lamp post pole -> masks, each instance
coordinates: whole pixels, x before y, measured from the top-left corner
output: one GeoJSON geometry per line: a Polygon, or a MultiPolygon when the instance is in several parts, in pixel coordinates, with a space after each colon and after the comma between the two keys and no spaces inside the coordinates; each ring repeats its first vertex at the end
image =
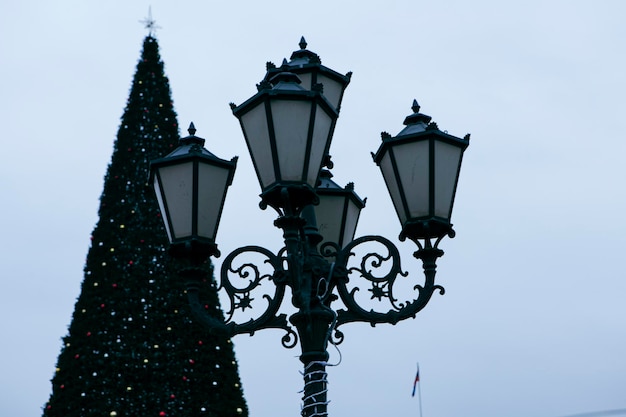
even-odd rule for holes
{"type": "Polygon", "coordinates": [[[437,247],[443,238],[454,234],[450,220],[463,152],[469,144],[469,134],[462,139],[440,131],[414,100],[412,114],[405,119],[405,128],[394,137],[383,131],[381,146],[372,158],[379,165],[402,226],[400,240],[412,240],[418,247],[413,256],[423,262],[424,282],[414,286],[413,300],[401,301],[393,288],[397,278],[409,275],[402,267],[399,251],[387,238],[380,236],[354,237],[359,213],[366,203],[356,195],[352,183],[342,189],[331,179],[329,149],[344,90],[350,81],[350,73],[342,75],[322,65],[318,55],[306,49],[306,42],[302,38],[299,49],[280,68],[268,62],[267,72],[255,95],[239,106],[231,104],[234,115],[238,118],[261,186],[261,208],[272,207],[279,215],[273,224],[283,231],[284,247],[276,253],[259,246],[242,246],[226,256],[221,266],[219,288],[231,301],[222,323],[205,311],[198,291],[208,278],[201,265],[211,256],[220,257],[215,238],[227,188],[231,184],[237,160],[224,161],[203,148],[204,140],[196,136],[193,124],[175,152],[151,163],[151,177],[171,244],[171,255],[191,260],[191,266],[180,273],[187,282],[187,293],[193,315],[209,329],[232,336],[271,328],[285,330],[282,345],[292,349],[299,341],[304,372],[302,417],[327,416],[327,379],[328,343],[339,344],[344,339],[339,327],[350,322],[385,323],[393,324],[416,315],[438,290],[442,295],[445,289],[435,283],[436,261],[444,252],[437,247]],[[253,299],[263,299],[266,305],[262,313],[244,322],[236,322],[236,313],[252,307],[253,299]],[[357,286],[367,285],[373,300],[386,305],[379,309],[365,308],[356,298],[357,286]],[[291,303],[297,311],[289,317],[280,311],[287,286],[292,291],[291,303]],[[381,252],[369,252],[358,259],[355,248],[371,244],[378,244],[381,252]],[[344,307],[335,311],[330,303],[339,299],[344,307]],[[250,256],[262,257],[265,261],[254,263],[248,260],[250,256]],[[272,291],[261,285],[272,280],[272,291]],[[261,272],[261,266],[270,267],[271,273],[261,272]]]}

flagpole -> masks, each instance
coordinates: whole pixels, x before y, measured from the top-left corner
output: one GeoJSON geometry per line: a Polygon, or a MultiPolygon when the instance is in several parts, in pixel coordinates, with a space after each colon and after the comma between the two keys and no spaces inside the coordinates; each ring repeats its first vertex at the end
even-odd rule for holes
{"type": "Polygon", "coordinates": [[[419,361],[417,364],[417,370],[415,378],[413,388],[412,395],[414,398],[416,389],[416,387],[418,392],[419,408],[419,412],[420,412],[419,416],[422,417],[422,406],[421,391],[420,378],[419,365],[419,361]]]}
{"type": "MultiPolygon", "coordinates": [[[[420,417],[424,417],[422,415],[422,407],[421,388],[421,382],[419,379],[417,383],[418,385],[418,395],[419,405],[420,417]]],[[[419,370],[419,366],[418,364],[418,368],[419,370]]]]}

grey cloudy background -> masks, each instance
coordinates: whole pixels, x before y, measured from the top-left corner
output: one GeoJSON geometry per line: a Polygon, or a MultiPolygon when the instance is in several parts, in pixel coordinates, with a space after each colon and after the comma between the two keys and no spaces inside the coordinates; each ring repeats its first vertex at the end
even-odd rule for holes
{"type": "MultiPolygon", "coordinates": [[[[0,416],[36,417],[50,394],[50,380],[83,278],[82,270],[97,212],[103,179],[146,31],[140,23],[150,7],[160,29],[157,33],[181,127],[193,120],[208,149],[222,158],[241,157],[217,238],[223,254],[245,243],[280,248],[280,231],[272,226],[274,214],[257,209],[259,190],[238,124],[227,103],[240,103],[253,94],[269,60],[278,64],[295,49],[302,34],[327,67],[354,74],[345,96],[332,147],[335,178],[341,185],[354,180],[358,194],[369,199],[356,234],[398,235],[399,224],[371,153],[378,148],[381,130],[398,133],[415,97],[440,128],[458,136],[473,134],[462,169],[453,219],[458,237],[441,242],[446,254],[439,262],[438,280],[447,290],[414,319],[392,326],[346,325],[341,365],[329,369],[331,416],[419,415],[418,400],[410,396],[417,360],[421,364],[423,416],[552,417],[626,408],[626,283],[623,260],[625,243],[626,65],[626,4],[620,1],[334,1],[302,2],[100,1],[0,1],[0,119],[2,147],[0,166],[0,416]]],[[[301,380],[297,349],[282,349],[278,330],[234,338],[246,397],[253,417],[299,415],[301,380]]],[[[411,243],[400,244],[413,278],[421,279],[421,266],[411,262],[411,243]]],[[[331,350],[331,362],[340,356],[331,350]]]]}

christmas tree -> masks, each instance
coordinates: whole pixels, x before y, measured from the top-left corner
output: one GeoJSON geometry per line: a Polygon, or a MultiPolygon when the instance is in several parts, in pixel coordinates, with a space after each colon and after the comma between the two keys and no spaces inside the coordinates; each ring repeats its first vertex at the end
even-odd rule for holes
{"type": "MultiPolygon", "coordinates": [[[[167,255],[168,242],[152,187],[148,183],[149,161],[167,155],[177,144],[179,132],[168,81],[164,73],[157,40],[151,34],[145,38],[127,104],[122,118],[100,201],[99,218],[92,235],[84,272],[82,287],[52,381],[52,395],[43,408],[43,417],[82,417],[247,416],[248,412],[242,391],[232,344],[228,338],[209,333],[192,320],[181,280],[176,273],[180,266],[167,255]]],[[[210,303],[204,306],[222,321],[224,317],[218,302],[216,286],[204,285],[203,299],[210,303]]]]}

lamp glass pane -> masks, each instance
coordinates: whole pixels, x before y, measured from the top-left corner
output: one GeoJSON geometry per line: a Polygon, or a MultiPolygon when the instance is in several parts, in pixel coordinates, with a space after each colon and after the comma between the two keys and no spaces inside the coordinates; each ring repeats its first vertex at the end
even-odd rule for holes
{"type": "Polygon", "coordinates": [[[259,180],[263,189],[269,185],[276,181],[274,169],[274,164],[270,142],[267,118],[264,103],[261,103],[240,117],[241,122],[252,159],[256,169],[259,180]]]}
{"type": "Polygon", "coordinates": [[[381,171],[391,198],[401,223],[403,224],[407,219],[407,213],[404,208],[400,190],[399,178],[396,177],[393,167],[391,156],[392,148],[387,148],[379,164],[381,171]]]}
{"type": "Polygon", "coordinates": [[[301,82],[300,86],[307,90],[311,90],[312,88],[312,73],[310,70],[306,72],[296,72],[297,76],[300,78],[301,82]]]}
{"type": "Polygon", "coordinates": [[[450,219],[454,196],[460,165],[460,161],[462,156],[462,149],[451,144],[438,141],[434,143],[435,149],[435,203],[434,207],[435,211],[434,215],[450,219]]]}
{"type": "Polygon", "coordinates": [[[394,153],[400,178],[402,191],[403,191],[409,210],[408,217],[411,218],[430,216],[429,207],[429,141],[417,141],[397,145],[394,148],[394,153]]]}
{"type": "Polygon", "coordinates": [[[321,74],[318,74],[318,78],[317,82],[323,84],[323,94],[328,100],[335,109],[337,109],[340,103],[342,93],[343,89],[343,85],[335,80],[321,74]]]}
{"type": "Polygon", "coordinates": [[[197,232],[199,236],[209,238],[214,240],[221,215],[221,211],[224,201],[229,178],[229,169],[204,163],[200,163],[198,169],[198,179],[199,183],[198,190],[198,227],[197,232]]]}
{"type": "Polygon", "coordinates": [[[354,237],[361,209],[351,200],[349,198],[347,202],[348,203],[347,208],[342,242],[340,242],[342,248],[348,243],[352,241],[354,237]]]}
{"type": "Polygon", "coordinates": [[[324,238],[323,242],[331,242],[339,244],[339,238],[345,198],[339,195],[320,195],[320,201],[319,205],[315,206],[315,211],[318,229],[319,232],[324,238]]]}
{"type": "Polygon", "coordinates": [[[302,181],[302,175],[305,158],[307,157],[307,142],[310,119],[311,107],[311,102],[302,100],[282,100],[278,99],[271,101],[271,107],[280,172],[280,180],[285,181],[302,181]]]}
{"type": "Polygon", "coordinates": [[[168,238],[169,242],[172,243],[172,236],[170,230],[169,220],[163,199],[162,191],[159,182],[158,175],[154,175],[154,188],[156,192],[156,195],[158,203],[162,218],[163,219],[168,238]]]}
{"type": "Polygon", "coordinates": [[[193,187],[193,162],[187,162],[185,163],[161,167],[158,174],[161,180],[162,192],[166,206],[166,211],[171,222],[172,230],[172,239],[179,239],[192,235],[193,187]]]}
{"type": "Polygon", "coordinates": [[[312,140],[312,144],[309,156],[309,169],[307,175],[306,181],[310,186],[315,186],[321,167],[327,146],[330,139],[330,130],[332,126],[332,119],[318,104],[315,116],[315,123],[312,140]]]}

